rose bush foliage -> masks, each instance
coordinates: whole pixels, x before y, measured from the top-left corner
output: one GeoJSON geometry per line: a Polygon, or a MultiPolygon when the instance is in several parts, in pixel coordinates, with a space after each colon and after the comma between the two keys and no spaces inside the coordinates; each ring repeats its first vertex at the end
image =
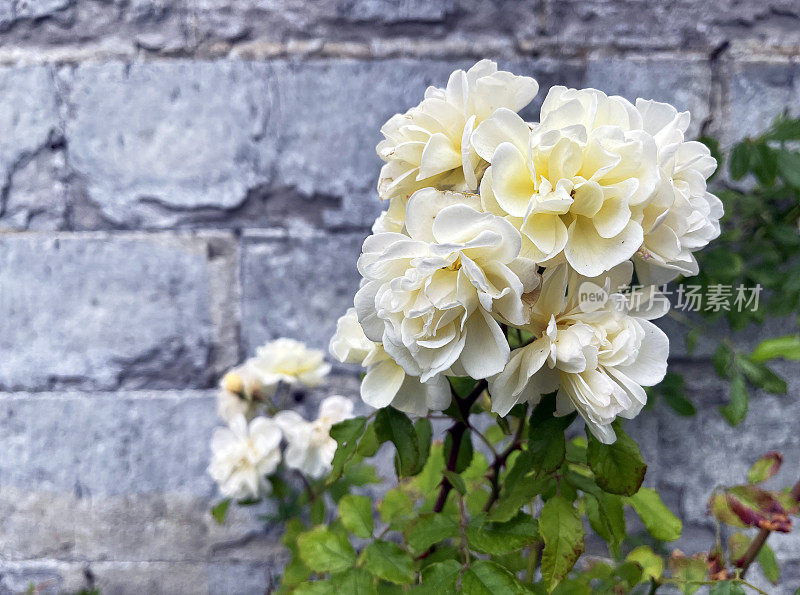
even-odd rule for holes
{"type": "MultiPolygon", "coordinates": [[[[363,278],[352,307],[339,320],[328,350],[337,361],[362,367],[360,416],[346,397],[326,397],[312,422],[285,406],[299,389],[320,384],[330,368],[321,353],[289,339],[274,340],[221,380],[219,413],[230,425],[213,436],[211,472],[226,497],[212,512],[222,523],[232,499],[246,505],[268,499],[269,522],[282,524],[291,560],[273,587],[284,593],[381,593],[402,592],[529,593],[652,592],[668,584],[690,593],[707,582],[715,593],[740,593],[748,566],[756,559],[771,580],[777,580],[772,551],[750,536],[692,557],[676,552],[665,562],[663,544],[680,538],[682,525],[652,488],[642,487],[648,466],[622,424],[660,398],[684,416],[694,412],[680,377],[666,372],[670,341],[655,321],[673,313],[660,286],[681,276],[694,276],[704,288],[735,281],[763,283],[777,314],[797,313],[797,276],[770,274],[768,265],[800,273],[796,257],[800,156],[789,143],[800,138],[799,122],[782,118],[764,136],[737,144],[731,155],[730,174],[734,181],[752,173],[757,182],[720,184],[719,197],[706,188],[720,157],[716,143],[686,139],[690,115],[663,103],[639,99],[635,103],[592,89],[550,88],[535,123],[518,115],[539,91],[535,79],[504,72],[486,60],[450,76],[445,88],[430,87],[419,105],[389,119],[381,129],[379,193],[387,208],[376,221],[356,265],[363,278]],[[587,527],[608,544],[606,560],[581,561],[587,527]],[[647,535],[628,534],[626,509],[639,515],[647,535]],[[386,451],[394,454],[394,472],[368,462],[386,451]]],[[[781,455],[772,452],[756,463],[746,484],[713,493],[709,508],[719,522],[769,532],[790,530],[800,488],[773,493],[756,485],[780,467],[781,455]]],[[[785,393],[785,384],[765,363],[774,358],[800,359],[797,335],[768,340],[746,354],[725,334],[713,359],[718,375],[730,381],[731,401],[721,412],[735,425],[746,414],[748,385],[785,393]]],[[[726,316],[733,330],[764,320],[759,310],[682,316],[690,349],[710,317],[726,316]]]]}

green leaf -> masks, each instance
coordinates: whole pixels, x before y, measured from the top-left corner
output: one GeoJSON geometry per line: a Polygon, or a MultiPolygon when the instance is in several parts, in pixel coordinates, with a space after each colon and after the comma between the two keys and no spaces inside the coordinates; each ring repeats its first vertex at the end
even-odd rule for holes
{"type": "Polygon", "coordinates": [[[365,458],[368,458],[374,456],[380,446],[376,436],[374,423],[370,423],[367,427],[362,438],[360,439],[356,450],[357,454],[365,458]]]}
{"type": "Polygon", "coordinates": [[[412,592],[418,595],[439,595],[456,592],[456,583],[461,571],[461,564],[454,560],[446,560],[430,565],[423,569],[422,574],[422,584],[413,590],[412,592]]]}
{"type": "Polygon", "coordinates": [[[698,582],[704,580],[707,574],[707,570],[705,554],[699,554],[690,558],[676,552],[669,559],[669,567],[673,577],[685,583],[679,587],[685,595],[690,595],[698,590],[700,586],[698,582]]]}
{"type": "Polygon", "coordinates": [[[778,169],[777,152],[764,143],[759,143],[754,146],[754,150],[751,150],[750,157],[750,166],[751,170],[756,176],[761,184],[768,186],[774,184],[778,169]]]}
{"type": "Polygon", "coordinates": [[[231,504],[231,499],[227,498],[221,501],[217,504],[211,508],[211,512],[212,516],[217,523],[221,525],[224,524],[229,508],[231,504]]]}
{"type": "Polygon", "coordinates": [[[336,588],[335,592],[350,595],[378,595],[378,593],[373,576],[366,570],[362,568],[353,568],[342,574],[335,575],[333,578],[336,588]]]}
{"type": "Polygon", "coordinates": [[[300,557],[311,570],[318,572],[340,572],[352,567],[356,559],[356,554],[346,537],[338,533],[334,533],[324,526],[320,526],[298,536],[298,548],[300,557]]]}
{"type": "Polygon", "coordinates": [[[743,141],[736,145],[733,149],[730,156],[730,172],[733,179],[738,180],[744,177],[749,169],[750,163],[751,148],[752,146],[749,141],[743,141]]]}
{"type": "Polygon", "coordinates": [[[326,511],[325,502],[322,496],[314,499],[311,503],[310,508],[310,519],[313,525],[322,524],[325,520],[326,511]]]}
{"type": "Polygon", "coordinates": [[[684,378],[679,374],[670,372],[666,374],[665,378],[657,387],[658,392],[664,399],[665,403],[677,413],[683,416],[690,416],[695,415],[696,411],[695,407],[687,397],[684,386],[684,378]]]}
{"type": "Polygon", "coordinates": [[[620,545],[626,536],[626,528],[623,503],[620,497],[611,494],[600,493],[593,495],[588,493],[584,499],[587,517],[593,530],[609,544],[612,553],[617,553],[620,545]]]}
{"type": "MultiPolygon", "coordinates": [[[[460,439],[460,446],[454,472],[460,473],[467,469],[471,463],[474,452],[470,432],[464,432],[460,439]]],[[[444,454],[445,460],[449,460],[450,455],[453,446],[451,433],[447,432],[444,443],[444,454]]]]}
{"type": "Polygon", "coordinates": [[[394,488],[387,491],[382,500],[377,507],[382,521],[391,525],[396,521],[403,521],[409,518],[414,513],[414,503],[411,497],[405,492],[398,488],[394,488]]]}
{"type": "Polygon", "coordinates": [[[293,595],[334,595],[336,592],[336,587],[329,581],[320,580],[312,582],[307,582],[300,584],[298,584],[292,592],[293,595]]]}
{"type": "Polygon", "coordinates": [[[781,176],[788,185],[792,186],[796,189],[800,189],[800,153],[794,151],[780,150],[777,155],[777,162],[778,170],[781,176]]]}
{"type": "Polygon", "coordinates": [[[728,404],[719,408],[720,412],[731,425],[736,426],[745,418],[749,407],[749,396],[746,384],[741,375],[736,374],[730,384],[730,400],[728,404]]]}
{"type": "Polygon", "coordinates": [[[368,497],[359,495],[348,494],[341,498],[339,502],[339,513],[344,527],[354,535],[358,537],[365,538],[372,536],[374,525],[374,521],[371,508],[371,501],[368,497]]]}
{"type": "Polygon", "coordinates": [[[541,570],[546,586],[550,592],[564,579],[584,551],[584,531],[582,522],[576,510],[570,502],[560,495],[556,495],[548,500],[544,505],[540,514],[539,523],[540,533],[544,541],[544,547],[541,563],[541,570]]]}
{"type": "Polygon", "coordinates": [[[774,373],[772,370],[763,363],[759,363],[753,362],[743,357],[738,357],[735,362],[736,365],[753,385],[763,389],[770,393],[778,395],[786,394],[787,390],[787,385],[785,381],[774,373]]]}
{"type": "Polygon", "coordinates": [[[420,463],[421,454],[418,436],[409,418],[403,413],[391,407],[387,407],[379,410],[375,420],[375,431],[379,442],[391,441],[396,447],[398,458],[398,473],[402,476],[409,476],[417,474],[423,467],[420,463]]]}
{"type": "Polygon", "coordinates": [[[796,140],[800,140],[800,119],[781,115],[775,120],[770,128],[762,137],[765,140],[777,141],[782,142],[796,140]]]}
{"type": "Polygon", "coordinates": [[[516,517],[504,523],[496,523],[488,521],[483,515],[472,518],[466,528],[467,539],[472,549],[484,553],[494,555],[501,555],[516,551],[536,540],[538,536],[538,526],[535,520],[528,515],[520,512],[516,517]]]}
{"type": "Polygon", "coordinates": [[[426,550],[435,544],[449,538],[455,537],[459,532],[459,527],[456,520],[442,513],[427,513],[419,516],[416,520],[411,522],[403,532],[410,547],[417,551],[422,552],[426,550]]]}
{"type": "Polygon", "coordinates": [[[777,584],[780,578],[780,569],[777,562],[774,551],[769,545],[765,543],[760,550],[757,556],[757,560],[766,578],[773,584],[777,584]]]}
{"type": "Polygon", "coordinates": [[[340,422],[332,426],[330,431],[330,435],[337,443],[337,448],[332,461],[332,471],[326,483],[330,485],[341,477],[346,465],[353,457],[356,451],[357,446],[357,442],[363,433],[366,425],[366,419],[363,417],[355,417],[340,422]]]}
{"type": "Polygon", "coordinates": [[[630,552],[626,558],[627,561],[637,563],[642,569],[643,573],[642,580],[659,579],[663,573],[664,563],[662,558],[653,552],[651,548],[643,545],[635,548],[630,552]]]}
{"type": "Polygon", "coordinates": [[[512,573],[493,562],[488,560],[476,560],[462,576],[462,592],[466,595],[491,595],[524,593],[525,589],[519,582],[512,573]]]}
{"type": "Polygon", "coordinates": [[[397,584],[411,584],[415,578],[414,564],[411,556],[396,544],[384,541],[375,541],[367,546],[363,553],[364,567],[374,575],[384,580],[397,584]]]}
{"type": "Polygon", "coordinates": [[[720,582],[716,582],[709,590],[709,595],[745,595],[745,591],[739,583],[732,581],[724,581],[720,582]]]}
{"type": "Polygon", "coordinates": [[[767,339],[761,342],[754,350],[750,358],[752,362],[759,363],[764,362],[771,359],[780,358],[791,360],[800,360],[800,335],[790,335],[788,336],[767,339]]]}
{"type": "Polygon", "coordinates": [[[629,497],[628,501],[642,520],[649,533],[655,538],[661,541],[673,541],[679,539],[682,531],[682,523],[664,504],[656,490],[649,488],[641,488],[637,493],[629,497]]]}
{"type": "Polygon", "coordinates": [[[458,474],[449,470],[444,470],[443,474],[448,480],[454,489],[462,495],[465,495],[467,492],[467,487],[465,482],[463,478],[458,474]]]}
{"type": "Polygon", "coordinates": [[[594,474],[597,485],[605,491],[610,493],[629,496],[636,493],[643,481],[646,473],[647,467],[642,457],[637,444],[624,431],[620,423],[614,422],[614,428],[618,439],[612,444],[607,445],[602,443],[587,430],[586,434],[588,439],[587,458],[588,463],[594,474]]]}
{"type": "Polygon", "coordinates": [[[421,418],[414,423],[414,428],[417,435],[417,439],[419,446],[420,455],[419,456],[418,467],[420,471],[427,462],[431,448],[433,431],[430,420],[426,418],[421,418]]]}
{"type": "MultiPolygon", "coordinates": [[[[529,431],[528,454],[531,459],[532,466],[538,476],[549,474],[558,469],[564,461],[566,452],[566,443],[564,435],[566,418],[550,417],[536,424],[532,415],[529,431]]],[[[569,419],[568,425],[573,420],[569,419]]]]}
{"type": "Polygon", "coordinates": [[[720,343],[712,356],[712,363],[716,373],[720,378],[725,379],[729,378],[732,367],[732,354],[727,345],[720,343]]]}
{"type": "Polygon", "coordinates": [[[759,458],[751,467],[748,472],[747,479],[748,483],[760,483],[774,476],[779,470],[782,464],[783,460],[781,453],[774,451],[770,451],[759,458]]]}
{"type": "Polygon", "coordinates": [[[514,517],[523,505],[530,503],[537,495],[542,493],[551,478],[546,477],[538,479],[527,477],[517,481],[510,485],[507,483],[501,496],[494,508],[490,511],[489,516],[490,520],[502,522],[507,521],[514,517]]]}

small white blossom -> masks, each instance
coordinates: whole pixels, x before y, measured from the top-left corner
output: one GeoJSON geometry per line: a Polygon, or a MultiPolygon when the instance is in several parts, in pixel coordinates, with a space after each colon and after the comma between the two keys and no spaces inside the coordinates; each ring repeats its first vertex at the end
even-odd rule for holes
{"type": "Polygon", "coordinates": [[[360,394],[364,402],[375,408],[382,408],[390,405],[401,411],[411,414],[422,416],[433,410],[439,411],[448,407],[451,401],[451,393],[449,384],[443,375],[438,375],[423,383],[418,377],[407,374],[386,352],[381,344],[369,340],[364,333],[354,308],[350,308],[337,322],[337,331],[330,343],[330,352],[335,358],[343,363],[357,363],[368,370],[362,381],[360,394]]]}
{"type": "Polygon", "coordinates": [[[415,191],[425,187],[447,188],[462,191],[473,191],[477,189],[481,160],[472,148],[469,140],[474,127],[487,118],[498,108],[503,107],[516,112],[526,106],[535,97],[539,85],[534,79],[497,70],[497,63],[483,59],[467,71],[459,70],[452,73],[445,88],[429,87],[422,102],[405,113],[395,115],[382,126],[381,132],[385,138],[377,147],[378,156],[387,163],[381,169],[378,191],[382,199],[407,198],[415,191]]]}
{"type": "Polygon", "coordinates": [[[309,477],[316,479],[326,474],[329,470],[338,444],[330,435],[330,429],[335,424],[352,417],[353,403],[343,396],[331,396],[322,401],[317,419],[311,422],[305,420],[295,411],[281,411],[275,416],[275,421],[282,429],[288,443],[284,458],[286,465],[291,468],[299,470],[309,477]]]}
{"type": "Polygon", "coordinates": [[[653,386],[662,380],[666,372],[669,345],[666,335],[647,319],[663,315],[668,307],[667,301],[640,304],[631,310],[627,297],[616,290],[630,282],[632,264],[627,262],[614,269],[602,279],[588,280],[568,271],[565,265],[550,268],[545,274],[539,299],[533,309],[531,323],[526,328],[538,338],[528,345],[514,350],[505,369],[489,381],[492,409],[503,416],[519,402],[537,403],[542,395],[557,390],[557,417],[577,410],[593,434],[604,443],[612,443],[616,438],[611,425],[617,416],[633,418],[647,401],[643,386],[653,386]],[[577,300],[578,286],[589,283],[595,294],[607,294],[607,300],[590,308],[581,305],[577,300]]]}
{"type": "Polygon", "coordinates": [[[221,492],[224,496],[237,499],[256,498],[268,494],[271,488],[266,476],[274,472],[280,462],[280,444],[282,436],[280,428],[276,422],[264,417],[257,417],[248,423],[244,416],[240,415],[232,419],[228,428],[216,428],[211,442],[212,458],[208,472],[219,485],[221,492]]]}
{"type": "Polygon", "coordinates": [[[251,419],[256,415],[259,399],[270,396],[271,391],[265,387],[259,378],[249,366],[245,364],[232,369],[221,379],[217,402],[219,415],[229,424],[236,415],[243,415],[247,420],[251,419]]]}
{"type": "Polygon", "coordinates": [[[265,386],[274,389],[280,383],[291,385],[301,385],[312,387],[319,385],[330,370],[330,364],[324,363],[324,353],[320,350],[310,349],[300,342],[292,339],[282,338],[270,342],[257,349],[256,356],[245,363],[265,386]]]}
{"type": "Polygon", "coordinates": [[[520,325],[528,321],[522,295],[536,288],[538,281],[535,262],[519,257],[521,241],[519,232],[504,218],[480,211],[477,197],[423,188],[412,196],[406,208],[406,233],[376,233],[365,240],[358,267],[365,281],[355,297],[356,310],[366,336],[374,342],[381,343],[387,354],[409,374],[426,382],[445,372],[482,378],[501,372],[508,358],[509,347],[499,321],[520,325]]]}

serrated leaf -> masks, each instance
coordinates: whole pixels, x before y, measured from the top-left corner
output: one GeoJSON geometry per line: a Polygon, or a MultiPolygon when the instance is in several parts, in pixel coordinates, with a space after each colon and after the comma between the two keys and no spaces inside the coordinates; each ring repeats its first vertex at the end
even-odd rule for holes
{"type": "Polygon", "coordinates": [[[355,417],[343,421],[333,425],[330,431],[330,435],[337,443],[337,448],[332,461],[332,469],[326,484],[330,485],[340,478],[348,462],[352,459],[355,454],[357,446],[357,442],[363,433],[366,426],[366,419],[363,417],[355,417]]]}
{"type": "Polygon", "coordinates": [[[637,493],[629,497],[628,501],[641,519],[650,534],[660,541],[673,541],[679,539],[682,531],[682,522],[664,504],[656,490],[649,488],[641,488],[637,493]]]}
{"type": "Polygon", "coordinates": [[[300,557],[311,570],[318,572],[329,572],[333,573],[340,572],[352,567],[355,562],[356,554],[346,537],[331,531],[324,526],[320,526],[298,536],[298,549],[300,557]]]}
{"type": "Polygon", "coordinates": [[[476,560],[462,576],[461,592],[467,595],[488,595],[525,593],[524,588],[512,573],[493,562],[488,560],[476,560]]]}
{"type": "Polygon", "coordinates": [[[732,367],[732,354],[729,347],[724,344],[720,343],[712,355],[712,363],[717,376],[723,379],[729,378],[732,367]]]}
{"type": "Polygon", "coordinates": [[[576,510],[570,502],[560,495],[556,495],[548,500],[544,505],[539,518],[539,531],[545,543],[541,563],[541,571],[548,591],[552,591],[567,575],[584,551],[584,531],[582,522],[576,510]]]}
{"type": "Polygon", "coordinates": [[[367,427],[363,435],[359,441],[356,451],[358,455],[367,458],[374,456],[380,446],[375,433],[374,423],[370,423],[367,427]]]}
{"type": "Polygon", "coordinates": [[[340,517],[345,528],[357,537],[366,538],[371,537],[374,527],[374,521],[371,508],[371,501],[367,496],[349,494],[342,497],[338,504],[340,517]]]}
{"type": "Polygon", "coordinates": [[[749,395],[746,384],[742,376],[737,374],[731,380],[729,389],[730,393],[730,399],[728,404],[720,407],[719,409],[721,413],[730,424],[734,426],[738,425],[746,416],[749,406],[749,395]]]}
{"type": "Polygon", "coordinates": [[[418,472],[422,469],[427,462],[431,450],[433,430],[430,420],[426,418],[421,418],[414,423],[414,428],[417,435],[417,440],[419,448],[418,472]]]}
{"type": "Polygon", "coordinates": [[[544,490],[549,480],[547,477],[538,479],[526,477],[510,485],[507,484],[494,508],[489,512],[489,519],[495,521],[502,522],[507,521],[514,517],[523,505],[527,504],[531,501],[544,490]]]}
{"type": "Polygon", "coordinates": [[[299,584],[292,590],[292,595],[333,595],[336,593],[336,589],[332,582],[323,580],[320,580],[311,582],[311,581],[299,584]]]}
{"type": "Polygon", "coordinates": [[[396,544],[384,541],[375,541],[367,546],[363,553],[364,567],[372,574],[384,580],[397,584],[409,584],[414,581],[415,575],[413,559],[396,544]]]}
{"type": "Polygon", "coordinates": [[[779,470],[783,461],[783,457],[781,453],[777,451],[770,451],[759,458],[751,467],[748,472],[747,479],[748,483],[761,483],[773,477],[779,470]]]}
{"type": "Polygon", "coordinates": [[[538,536],[538,526],[535,520],[528,515],[520,512],[515,518],[503,523],[496,523],[487,520],[485,516],[479,516],[471,519],[467,526],[466,533],[469,544],[475,551],[493,555],[501,555],[516,551],[536,540],[538,536]]]}
{"type": "Polygon", "coordinates": [[[587,430],[588,446],[587,451],[587,461],[595,476],[595,481],[600,488],[609,493],[629,496],[636,493],[643,481],[646,473],[647,467],[634,440],[627,435],[622,428],[621,424],[614,422],[614,428],[618,439],[612,444],[603,444],[587,430]]]}
{"type": "Polygon", "coordinates": [[[409,418],[403,413],[391,407],[387,407],[379,410],[375,420],[375,430],[377,438],[381,442],[391,441],[395,446],[399,460],[398,471],[401,476],[409,476],[417,474],[423,467],[420,463],[421,454],[418,436],[409,418]]]}
{"type": "Polygon", "coordinates": [[[342,574],[335,575],[332,579],[336,587],[336,593],[340,593],[350,595],[378,595],[377,589],[374,583],[374,579],[371,573],[362,568],[353,568],[342,574]]]}
{"type": "Polygon", "coordinates": [[[620,545],[626,536],[626,528],[623,503],[620,497],[610,494],[600,493],[596,494],[587,494],[584,499],[587,517],[593,530],[608,543],[612,553],[617,553],[620,545]]]}
{"type": "Polygon", "coordinates": [[[537,476],[541,476],[551,473],[559,468],[565,459],[566,445],[564,434],[565,425],[565,418],[550,417],[536,424],[532,416],[529,432],[528,449],[528,455],[531,460],[531,464],[537,476]]]}
{"type": "Polygon", "coordinates": [[[221,501],[217,504],[211,508],[211,514],[215,521],[220,525],[224,524],[229,508],[231,504],[231,499],[227,498],[221,501]]]}
{"type": "Polygon", "coordinates": [[[763,136],[764,140],[769,140],[782,142],[796,140],[800,140],[800,119],[783,116],[779,116],[763,136]]]}
{"type": "Polygon", "coordinates": [[[439,595],[456,592],[456,583],[461,571],[461,564],[453,560],[445,560],[425,567],[422,572],[422,584],[411,591],[417,595],[439,595]]]}
{"type": "Polygon", "coordinates": [[[414,513],[414,503],[411,497],[405,492],[398,488],[388,490],[379,504],[378,509],[382,521],[390,525],[397,521],[402,521],[409,518],[414,513]]]}
{"type": "Polygon", "coordinates": [[[410,547],[419,552],[425,551],[433,545],[449,538],[455,537],[459,532],[458,524],[456,520],[442,513],[428,513],[419,516],[416,520],[412,521],[403,532],[410,547]]]}

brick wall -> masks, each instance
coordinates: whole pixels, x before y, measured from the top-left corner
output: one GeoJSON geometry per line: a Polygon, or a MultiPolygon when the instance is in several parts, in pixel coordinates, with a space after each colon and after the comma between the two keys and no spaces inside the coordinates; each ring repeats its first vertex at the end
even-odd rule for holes
{"type": "MultiPolygon", "coordinates": [[[[659,0],[335,0],[311,3],[295,0],[8,0],[0,8],[0,418],[0,593],[21,591],[33,580],[56,592],[97,583],[105,593],[256,593],[264,590],[267,573],[282,560],[272,533],[257,531],[252,512],[238,510],[222,529],[206,513],[216,491],[205,471],[210,433],[216,424],[213,387],[219,374],[267,339],[287,334],[323,348],[358,284],[355,257],[380,206],[374,192],[379,163],[374,151],[382,121],[417,102],[427,84],[443,84],[449,72],[485,56],[497,59],[502,67],[537,77],[544,89],[556,83],[666,100],[693,111],[693,133],[703,130],[729,142],[763,128],[781,109],[800,110],[800,6],[796,0],[659,0]]],[[[659,409],[633,424],[652,466],[648,478],[687,522],[683,547],[692,551],[711,542],[714,532],[704,515],[704,498],[714,484],[740,479],[752,457],[772,447],[788,452],[785,484],[799,468],[800,372],[787,366],[789,397],[757,396],[740,431],[728,428],[715,409],[726,398],[703,356],[691,361],[677,340],[674,367],[685,372],[700,413],[689,421],[659,409]]],[[[776,537],[771,541],[784,567],[787,588],[800,585],[800,538],[776,537]]],[[[345,375],[332,381],[339,391],[353,393],[356,379],[345,375]]]]}

